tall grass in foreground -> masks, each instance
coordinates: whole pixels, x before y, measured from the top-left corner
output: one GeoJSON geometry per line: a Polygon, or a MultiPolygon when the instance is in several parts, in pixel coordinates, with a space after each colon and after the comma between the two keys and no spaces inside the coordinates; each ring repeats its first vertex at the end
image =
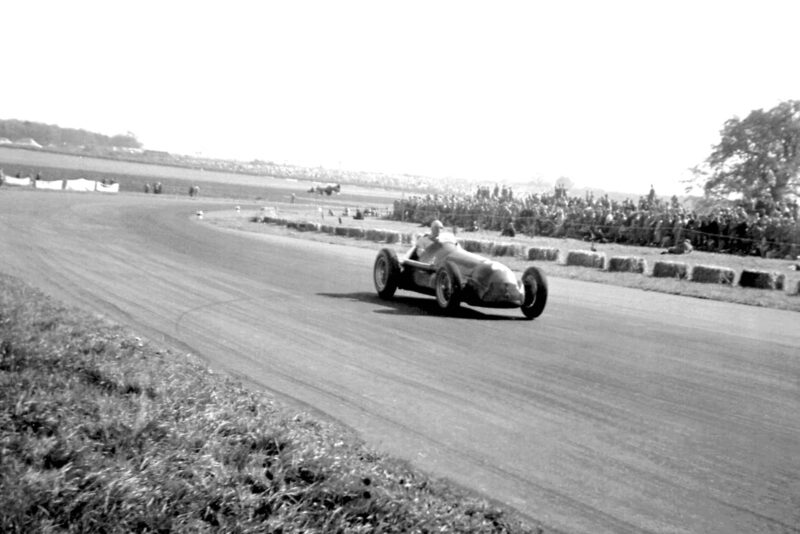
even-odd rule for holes
{"type": "Polygon", "coordinates": [[[197,361],[144,344],[122,328],[58,304],[15,279],[0,275],[0,532],[56,532],[520,532],[530,530],[506,512],[415,471],[405,463],[373,454],[345,431],[302,415],[290,415],[262,396],[208,370],[197,361]]]}

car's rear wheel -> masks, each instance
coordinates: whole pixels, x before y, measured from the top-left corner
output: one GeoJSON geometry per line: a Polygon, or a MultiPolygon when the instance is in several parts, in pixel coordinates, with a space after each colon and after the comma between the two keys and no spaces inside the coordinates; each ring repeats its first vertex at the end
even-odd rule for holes
{"type": "Polygon", "coordinates": [[[451,312],[457,309],[460,305],[461,289],[460,280],[454,269],[450,264],[446,264],[437,271],[435,279],[435,295],[438,306],[443,310],[451,312]]]}
{"type": "Polygon", "coordinates": [[[400,272],[400,265],[396,253],[390,249],[382,249],[379,253],[375,261],[373,273],[374,283],[378,296],[383,299],[388,299],[393,296],[398,287],[400,272]]]}
{"type": "Polygon", "coordinates": [[[524,287],[524,300],[521,309],[526,318],[531,319],[538,317],[543,313],[547,301],[548,291],[548,286],[546,277],[537,267],[530,267],[523,273],[522,280],[524,287]]]}

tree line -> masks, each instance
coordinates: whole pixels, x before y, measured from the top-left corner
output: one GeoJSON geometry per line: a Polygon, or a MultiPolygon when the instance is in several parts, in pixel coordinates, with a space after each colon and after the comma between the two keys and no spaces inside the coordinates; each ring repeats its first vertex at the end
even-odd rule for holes
{"type": "Polygon", "coordinates": [[[31,138],[43,146],[51,145],[60,146],[68,145],[75,146],[142,148],[141,144],[133,133],[120,134],[111,136],[89,131],[83,129],[65,128],[54,125],[13,119],[5,120],[0,119],[0,138],[4,137],[14,141],[24,138],[31,138]]]}

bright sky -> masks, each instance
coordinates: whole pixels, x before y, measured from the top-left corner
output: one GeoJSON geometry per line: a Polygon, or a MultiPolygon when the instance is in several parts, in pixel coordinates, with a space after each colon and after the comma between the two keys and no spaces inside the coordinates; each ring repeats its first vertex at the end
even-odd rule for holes
{"type": "Polygon", "coordinates": [[[681,193],[690,168],[706,159],[726,119],[800,97],[800,69],[798,63],[800,3],[795,0],[725,1],[401,1],[137,1],[11,1],[2,2],[3,67],[0,88],[0,116],[114,134],[132,131],[147,148],[241,159],[479,179],[489,182],[569,177],[576,185],[637,194],[645,194],[652,182],[659,194],[681,193]]]}

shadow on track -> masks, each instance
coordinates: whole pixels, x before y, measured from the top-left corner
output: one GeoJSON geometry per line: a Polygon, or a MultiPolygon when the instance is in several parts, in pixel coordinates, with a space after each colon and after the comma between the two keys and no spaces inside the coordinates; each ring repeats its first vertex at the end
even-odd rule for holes
{"type": "Polygon", "coordinates": [[[373,311],[378,314],[399,315],[430,315],[451,317],[457,319],[466,319],[490,321],[502,321],[527,320],[523,317],[514,317],[499,315],[491,315],[463,305],[456,311],[452,313],[446,313],[440,309],[433,298],[396,296],[389,300],[383,300],[374,293],[368,292],[357,292],[353,293],[320,293],[316,295],[331,298],[344,299],[383,306],[383,308],[373,311]]]}

